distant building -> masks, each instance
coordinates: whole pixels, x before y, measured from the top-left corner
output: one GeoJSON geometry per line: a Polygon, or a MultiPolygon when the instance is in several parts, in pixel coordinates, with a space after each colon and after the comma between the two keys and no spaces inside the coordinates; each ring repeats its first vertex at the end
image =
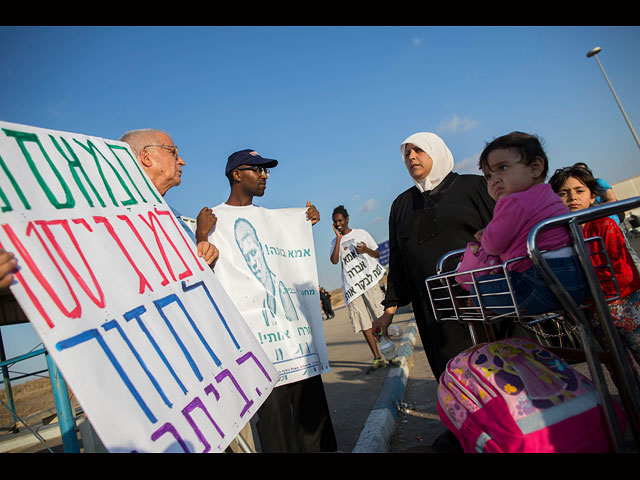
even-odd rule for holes
{"type": "MultiPolygon", "coordinates": [[[[630,198],[640,196],[640,176],[637,176],[612,184],[612,188],[618,200],[621,200],[630,198]]],[[[637,216],[640,216],[640,207],[636,209],[629,211],[637,216]]]]}

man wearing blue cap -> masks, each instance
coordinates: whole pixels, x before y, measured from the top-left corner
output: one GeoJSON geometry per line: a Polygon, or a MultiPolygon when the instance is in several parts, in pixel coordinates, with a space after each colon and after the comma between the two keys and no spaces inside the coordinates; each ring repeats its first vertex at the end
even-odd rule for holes
{"type": "MultiPolygon", "coordinates": [[[[258,420],[256,426],[262,452],[267,453],[328,452],[337,451],[337,444],[332,424],[321,375],[317,375],[275,387],[257,412],[258,420]]],[[[228,157],[225,173],[230,183],[230,194],[226,202],[215,207],[210,217],[211,229],[216,221],[215,212],[225,209],[244,209],[263,208],[253,205],[253,197],[263,197],[270,170],[278,165],[278,160],[264,158],[253,149],[245,149],[234,153],[228,157]]],[[[306,218],[314,224],[319,221],[319,214],[316,207],[307,202],[306,218]]],[[[251,262],[253,273],[262,280],[260,260],[252,257],[251,262]]],[[[244,291],[242,295],[252,295],[244,291]]]]}
{"type": "MultiPolygon", "coordinates": [[[[254,196],[263,197],[266,187],[266,182],[270,173],[269,169],[278,166],[278,160],[264,158],[254,150],[250,149],[245,149],[234,153],[229,156],[225,171],[225,175],[230,180],[231,192],[226,204],[232,206],[247,206],[252,204],[254,196]]],[[[319,213],[316,208],[307,201],[307,218],[314,224],[319,221],[319,213]]]]}

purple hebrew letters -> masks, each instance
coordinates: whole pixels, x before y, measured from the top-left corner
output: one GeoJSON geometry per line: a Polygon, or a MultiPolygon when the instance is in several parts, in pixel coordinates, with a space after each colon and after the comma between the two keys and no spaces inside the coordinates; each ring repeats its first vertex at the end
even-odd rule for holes
{"type": "Polygon", "coordinates": [[[205,453],[211,450],[211,446],[191,416],[191,412],[197,408],[201,409],[209,419],[223,439],[225,435],[213,419],[199,397],[195,397],[182,411],[182,412],[187,421],[190,425],[200,441],[205,447],[202,453],[205,453]]]}
{"type": "Polygon", "coordinates": [[[252,406],[254,402],[247,397],[235,378],[227,368],[220,373],[216,376],[216,380],[219,384],[225,378],[229,378],[245,402],[245,404],[240,414],[240,417],[243,417],[247,410],[252,406]]]}
{"type": "MultiPolygon", "coordinates": [[[[239,365],[243,364],[246,360],[250,359],[254,362],[269,381],[271,381],[270,377],[266,371],[263,366],[256,357],[251,351],[250,351],[245,354],[236,360],[237,364],[239,365]]],[[[260,391],[256,386],[256,391],[259,396],[262,395],[260,391]]]]}
{"type": "Polygon", "coordinates": [[[170,433],[176,440],[182,448],[185,453],[190,453],[190,451],[178,432],[173,425],[169,422],[167,422],[154,432],[151,436],[151,440],[155,442],[159,438],[165,434],[170,433]]]}

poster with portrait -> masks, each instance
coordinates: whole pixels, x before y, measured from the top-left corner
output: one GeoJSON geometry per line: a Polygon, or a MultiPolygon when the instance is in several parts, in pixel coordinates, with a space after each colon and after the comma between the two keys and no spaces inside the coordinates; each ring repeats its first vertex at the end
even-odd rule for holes
{"type": "Polygon", "coordinates": [[[275,369],[208,265],[196,255],[196,246],[139,165],[126,143],[84,135],[0,122],[0,247],[15,254],[19,264],[11,290],[107,449],[112,452],[223,452],[258,409],[279,379],[275,369]]]}
{"type": "Polygon", "coordinates": [[[256,338],[280,374],[280,385],[293,382],[329,371],[329,365],[320,303],[316,261],[311,222],[306,219],[306,208],[268,209],[256,206],[235,207],[222,204],[212,208],[218,223],[208,239],[219,248],[220,257],[215,267],[215,274],[249,325],[256,338]]]}

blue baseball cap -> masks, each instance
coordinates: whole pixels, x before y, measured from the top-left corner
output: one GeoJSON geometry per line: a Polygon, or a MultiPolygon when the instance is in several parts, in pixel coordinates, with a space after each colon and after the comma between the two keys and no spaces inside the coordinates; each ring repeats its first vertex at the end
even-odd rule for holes
{"type": "Polygon", "coordinates": [[[277,166],[278,162],[277,160],[264,158],[258,154],[255,150],[249,149],[243,149],[245,150],[237,151],[229,156],[225,171],[225,175],[227,175],[234,169],[241,165],[258,165],[267,168],[271,168],[277,166]]]}

